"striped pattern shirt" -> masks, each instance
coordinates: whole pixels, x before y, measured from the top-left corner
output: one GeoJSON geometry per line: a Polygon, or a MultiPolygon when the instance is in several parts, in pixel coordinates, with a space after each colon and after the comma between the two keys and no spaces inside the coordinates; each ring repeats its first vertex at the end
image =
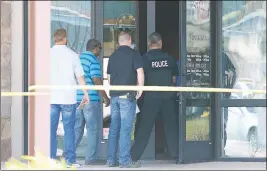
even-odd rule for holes
{"type": "MultiPolygon", "coordinates": [[[[91,78],[102,78],[101,69],[101,67],[99,61],[98,61],[96,56],[91,52],[90,51],[86,51],[80,54],[80,61],[84,71],[84,75],[85,79],[87,85],[94,85],[93,79],[91,78]]],[[[89,94],[90,101],[100,101],[100,97],[98,91],[96,90],[88,90],[88,96],[89,94]]],[[[77,102],[81,102],[83,97],[83,91],[81,90],[77,90],[77,102]]]]}

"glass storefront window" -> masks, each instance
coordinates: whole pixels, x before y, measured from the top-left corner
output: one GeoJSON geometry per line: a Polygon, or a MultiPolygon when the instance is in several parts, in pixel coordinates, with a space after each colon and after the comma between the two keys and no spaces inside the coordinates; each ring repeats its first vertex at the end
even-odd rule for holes
{"type": "MultiPolygon", "coordinates": [[[[186,30],[187,34],[186,39],[187,58],[186,67],[186,86],[193,87],[210,87],[210,79],[211,81],[210,72],[210,61],[211,63],[210,54],[210,1],[187,1],[187,17],[186,30]]],[[[186,105],[187,103],[186,112],[186,141],[206,141],[210,140],[210,94],[208,93],[190,92],[192,93],[186,93],[186,105]],[[205,106],[201,105],[197,106],[188,106],[190,101],[207,102],[205,106]]]]}
{"type": "MultiPolygon", "coordinates": [[[[109,83],[108,82],[106,73],[108,61],[109,56],[113,53],[118,46],[118,35],[122,30],[131,34],[132,42],[132,48],[136,48],[136,17],[137,5],[136,1],[104,1],[104,18],[103,43],[103,50],[104,54],[103,61],[103,67],[104,85],[108,85],[109,83]]],[[[103,139],[108,139],[109,128],[110,124],[110,107],[105,107],[103,104],[103,139]]]]}
{"type": "Polygon", "coordinates": [[[231,157],[266,157],[266,107],[230,107],[228,108],[222,108],[222,112],[224,117],[224,126],[225,130],[223,138],[224,151],[223,155],[231,157]]]}
{"type": "Polygon", "coordinates": [[[135,30],[136,24],[136,2],[134,1],[123,1],[119,2],[115,1],[104,1],[104,29],[103,33],[104,43],[103,48],[104,46],[104,57],[109,57],[114,51],[118,46],[118,35],[120,31],[125,31],[130,33],[132,37],[132,43],[134,48],[136,45],[136,28],[135,30]]]}
{"type": "MultiPolygon", "coordinates": [[[[68,42],[67,46],[73,50],[77,53],[79,53],[85,50],[87,41],[91,38],[92,34],[91,33],[91,1],[51,1],[51,46],[54,46],[53,34],[56,30],[62,28],[66,29],[67,33],[67,38],[68,42]]],[[[63,124],[60,116],[60,120],[57,132],[58,146],[57,155],[61,156],[64,148],[64,133],[63,124]]],[[[85,127],[84,135],[79,147],[78,147],[76,152],[78,157],[80,156],[84,156],[84,151],[86,147],[86,137],[85,139],[86,131],[85,127]]]]}
{"type": "MultiPolygon", "coordinates": [[[[222,88],[230,88],[248,90],[266,90],[266,1],[223,1],[223,16],[222,21],[223,25],[222,32],[223,45],[222,62],[222,88]]],[[[230,94],[224,93],[222,98],[243,99],[266,99],[266,94],[242,93],[234,93],[230,94]]]]}
{"type": "Polygon", "coordinates": [[[85,50],[86,44],[88,40],[92,37],[91,28],[91,1],[51,1],[51,46],[55,45],[54,44],[53,38],[53,34],[57,29],[62,28],[66,29],[67,33],[68,47],[69,47],[76,52],[79,53],[85,50]]]}

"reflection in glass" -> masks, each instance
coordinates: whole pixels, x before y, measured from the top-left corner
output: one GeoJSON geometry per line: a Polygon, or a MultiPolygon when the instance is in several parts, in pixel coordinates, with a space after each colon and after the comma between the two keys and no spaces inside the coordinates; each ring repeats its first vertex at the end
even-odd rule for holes
{"type": "Polygon", "coordinates": [[[91,1],[51,1],[51,46],[55,45],[54,44],[53,38],[53,34],[57,29],[62,28],[66,29],[67,31],[67,41],[68,39],[67,45],[73,50],[78,53],[82,52],[85,49],[87,41],[91,38],[91,1]]]}
{"type": "Polygon", "coordinates": [[[209,122],[210,112],[210,108],[208,107],[187,107],[186,110],[186,141],[208,141],[210,138],[210,126],[209,122]]]}
{"type": "MultiPolygon", "coordinates": [[[[103,40],[104,38],[103,49],[104,54],[103,63],[103,64],[104,85],[108,85],[107,76],[106,76],[108,60],[109,56],[118,48],[118,36],[121,31],[123,31],[127,32],[131,34],[132,42],[132,48],[136,47],[136,11],[136,1],[104,1],[104,21],[103,40]]],[[[103,106],[103,139],[108,139],[109,130],[110,124],[110,107],[104,107],[104,104],[103,106]]],[[[133,140],[133,135],[132,138],[133,140]]]]}
{"type": "MultiPolygon", "coordinates": [[[[255,89],[260,90],[266,90],[266,1],[223,1],[223,16],[222,20],[223,26],[222,30],[223,34],[223,43],[222,66],[222,84],[222,88],[233,88],[247,90],[255,89]],[[227,84],[230,80],[234,84],[227,84]]],[[[266,94],[243,93],[233,94],[227,95],[223,95],[223,98],[250,99],[266,99],[266,94]]]]}
{"type": "MultiPolygon", "coordinates": [[[[76,52],[79,53],[85,50],[86,45],[87,41],[91,38],[91,1],[51,1],[51,46],[55,45],[54,44],[53,37],[53,33],[58,29],[63,28],[67,30],[67,38],[68,42],[67,46],[76,52]]],[[[60,156],[62,155],[64,147],[64,131],[63,127],[62,118],[60,117],[57,133],[57,149],[57,155],[60,156]]],[[[77,149],[76,153],[78,157],[84,157],[84,151],[86,147],[86,137],[85,139],[86,131],[85,127],[84,136],[78,148],[77,149]]]]}
{"type": "MultiPolygon", "coordinates": [[[[193,87],[211,87],[210,83],[211,79],[210,74],[210,64],[211,60],[210,55],[210,1],[187,1],[187,22],[186,29],[187,35],[186,39],[187,53],[186,76],[186,86],[193,87]]],[[[210,110],[209,106],[205,107],[193,106],[187,106],[186,111],[186,141],[205,141],[210,140],[210,110]]],[[[184,93],[187,101],[194,100],[202,101],[206,101],[208,106],[210,103],[210,93],[189,92],[191,93],[184,93]]]]}
{"type": "Polygon", "coordinates": [[[134,1],[104,1],[104,28],[103,32],[104,44],[104,57],[109,57],[114,51],[118,46],[118,36],[119,32],[124,31],[125,31],[131,34],[132,38],[132,43],[135,44],[136,34],[135,28],[136,26],[136,2],[134,1]]]}
{"type": "Polygon", "coordinates": [[[223,143],[225,147],[224,151],[224,155],[231,157],[266,157],[266,108],[262,107],[230,107],[228,108],[222,108],[224,116],[224,124],[225,132],[223,137],[224,141],[223,143]]]}

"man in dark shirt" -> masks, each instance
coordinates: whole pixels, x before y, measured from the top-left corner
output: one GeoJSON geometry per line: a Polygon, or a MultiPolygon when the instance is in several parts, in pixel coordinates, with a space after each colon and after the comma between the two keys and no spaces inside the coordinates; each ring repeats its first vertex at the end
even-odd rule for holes
{"type": "MultiPolygon", "coordinates": [[[[232,62],[231,61],[225,51],[224,53],[223,51],[222,56],[222,87],[224,88],[228,88],[232,89],[234,86],[236,82],[236,69],[232,62]]],[[[223,114],[224,120],[224,149],[225,147],[227,142],[227,131],[226,131],[228,120],[228,107],[226,107],[223,109],[224,115],[223,114]]],[[[230,99],[231,97],[231,93],[222,93],[224,99],[230,99]]],[[[226,155],[225,152],[225,148],[224,150],[224,155],[226,155]]]]}
{"type": "MultiPolygon", "coordinates": [[[[177,147],[178,141],[176,125],[176,121],[175,102],[173,98],[175,93],[171,92],[144,92],[144,102],[142,110],[142,119],[141,117],[139,128],[136,134],[134,143],[131,150],[131,156],[133,161],[136,162],[139,160],[141,156],[144,151],[149,139],[156,118],[159,113],[163,121],[167,143],[170,154],[174,157],[177,155],[177,147]]],[[[150,49],[143,57],[144,70],[145,74],[145,85],[150,86],[173,86],[173,78],[178,74],[178,69],[176,64],[174,58],[168,55],[168,53],[162,51],[162,41],[160,33],[153,32],[149,37],[148,45],[150,49]]]]}
{"type": "MultiPolygon", "coordinates": [[[[118,164],[116,155],[119,142],[119,163],[121,167],[133,167],[135,166],[131,159],[130,153],[131,143],[131,135],[133,127],[133,124],[136,112],[136,100],[142,95],[142,91],[138,91],[137,94],[132,91],[110,91],[111,101],[111,121],[108,140],[109,140],[108,147],[108,160],[107,162],[110,167],[114,167],[118,164]]],[[[110,56],[107,70],[108,78],[110,85],[135,85],[144,86],[144,75],[142,59],[140,53],[130,47],[131,45],[131,36],[127,33],[121,32],[119,36],[119,46],[117,50],[110,56]]]]}

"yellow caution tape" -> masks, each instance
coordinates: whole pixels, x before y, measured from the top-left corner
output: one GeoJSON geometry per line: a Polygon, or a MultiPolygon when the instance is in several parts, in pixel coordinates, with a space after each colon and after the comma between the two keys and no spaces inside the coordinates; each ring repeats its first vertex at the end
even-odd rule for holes
{"type": "Polygon", "coordinates": [[[216,88],[194,87],[180,87],[160,86],[113,86],[93,85],[88,85],[80,86],[78,85],[74,86],[56,85],[50,86],[52,85],[33,85],[28,87],[30,92],[1,92],[1,96],[31,96],[48,95],[51,93],[47,92],[33,92],[31,91],[40,90],[63,89],[73,89],[100,90],[105,90],[126,91],[136,91],[140,90],[147,91],[161,91],[182,92],[209,92],[222,93],[226,92],[233,93],[249,93],[262,94],[266,94],[266,90],[252,90],[246,89],[248,90],[240,89],[236,89],[216,88]]]}
{"type": "Polygon", "coordinates": [[[51,93],[45,92],[1,92],[1,96],[35,96],[44,95],[48,95],[51,93]]]}
{"type": "Polygon", "coordinates": [[[125,91],[136,91],[140,90],[147,91],[163,91],[182,92],[219,92],[217,93],[226,92],[238,92],[242,93],[243,92],[259,94],[265,94],[267,90],[250,90],[236,89],[216,88],[193,87],[180,87],[160,86],[113,86],[93,85],[87,85],[81,86],[77,85],[75,86],[71,86],[53,85],[54,86],[48,85],[31,85],[33,86],[29,86],[29,91],[39,90],[54,89],[77,89],[96,90],[106,90],[125,91]]]}
{"type": "Polygon", "coordinates": [[[22,156],[23,161],[24,160],[28,160],[30,162],[25,163],[13,158],[9,159],[5,164],[4,169],[11,170],[73,170],[77,169],[75,167],[67,168],[65,160],[62,159],[59,161],[51,159],[43,154],[38,150],[35,149],[35,156],[22,156]]]}

